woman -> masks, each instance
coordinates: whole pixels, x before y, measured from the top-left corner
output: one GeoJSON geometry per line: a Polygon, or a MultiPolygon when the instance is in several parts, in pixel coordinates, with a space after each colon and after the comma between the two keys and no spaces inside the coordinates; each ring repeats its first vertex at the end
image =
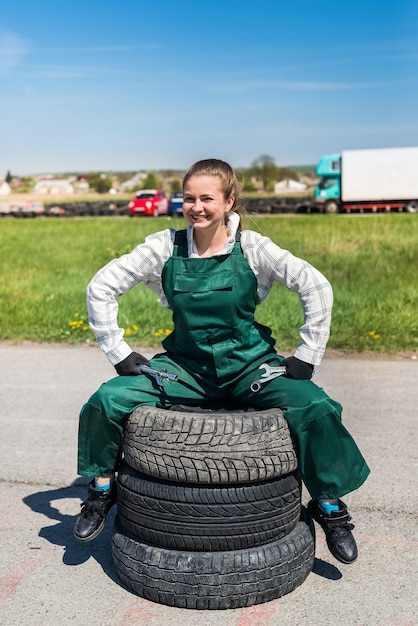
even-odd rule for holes
{"type": "Polygon", "coordinates": [[[354,441],[341,422],[341,406],[310,381],[314,368],[322,359],[329,333],[332,304],[332,289],[325,277],[313,267],[254,231],[240,231],[239,185],[232,167],[220,160],[209,159],[195,163],[186,173],[183,183],[183,212],[189,228],[183,231],[168,229],[149,236],[129,254],[110,262],[95,275],[87,290],[90,325],[101,347],[119,375],[100,387],[81,410],[79,437],[79,474],[93,478],[74,531],[78,540],[89,541],[101,532],[107,514],[116,499],[115,475],[120,457],[124,421],[137,406],[145,404],[168,408],[175,404],[199,405],[203,402],[226,399],[260,408],[281,407],[298,444],[299,470],[312,499],[308,506],[311,515],[324,529],[330,551],[340,562],[351,563],[358,556],[347,507],[339,498],[362,485],[370,471],[354,441]],[[163,341],[164,352],[149,361],[128,346],[117,323],[117,298],[140,282],[150,287],[173,312],[174,332],[163,341]],[[260,325],[254,319],[255,306],[266,298],[275,280],[299,295],[305,320],[300,330],[301,342],[294,355],[285,359],[275,351],[270,329],[260,325]],[[260,377],[259,366],[264,363],[286,366],[286,374],[271,380],[255,394],[250,385],[260,377]],[[141,364],[176,373],[179,381],[169,381],[162,390],[139,369],[141,364]]]}

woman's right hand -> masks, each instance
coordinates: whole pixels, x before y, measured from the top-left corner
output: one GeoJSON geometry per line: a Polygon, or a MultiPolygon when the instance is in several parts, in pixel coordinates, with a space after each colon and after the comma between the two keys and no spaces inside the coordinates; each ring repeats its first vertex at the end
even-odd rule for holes
{"type": "Polygon", "coordinates": [[[114,366],[117,373],[121,376],[135,376],[141,374],[142,372],[140,368],[141,365],[145,365],[150,366],[150,362],[142,355],[136,352],[132,352],[131,354],[122,361],[114,366]]]}

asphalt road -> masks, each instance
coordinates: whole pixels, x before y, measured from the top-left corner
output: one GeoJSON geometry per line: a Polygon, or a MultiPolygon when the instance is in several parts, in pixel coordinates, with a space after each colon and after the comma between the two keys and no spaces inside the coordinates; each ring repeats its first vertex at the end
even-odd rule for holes
{"type": "Polygon", "coordinates": [[[171,608],[141,599],[122,586],[114,569],[110,550],[112,515],[100,537],[86,545],[78,543],[72,536],[73,524],[85,494],[86,479],[76,476],[76,441],[79,409],[101,382],[113,376],[114,371],[100,351],[94,346],[77,347],[26,344],[18,346],[0,345],[0,377],[1,383],[0,436],[0,624],[7,626],[52,626],[68,624],[166,626],[263,626],[324,625],[410,626],[418,624],[417,575],[417,451],[418,361],[410,356],[380,359],[356,358],[331,355],[325,358],[315,382],[344,405],[344,422],[352,433],[371,467],[371,475],[363,487],[345,498],[356,526],[355,533],[359,548],[359,559],[350,566],[341,565],[327,551],[322,532],[318,528],[315,567],[305,582],[292,593],[278,600],[245,609],[221,611],[199,611],[171,608]]]}

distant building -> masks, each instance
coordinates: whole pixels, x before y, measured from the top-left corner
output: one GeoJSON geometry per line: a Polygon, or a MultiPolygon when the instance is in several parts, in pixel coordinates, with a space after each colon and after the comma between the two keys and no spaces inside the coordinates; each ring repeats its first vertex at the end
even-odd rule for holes
{"type": "Polygon", "coordinates": [[[3,196],[10,194],[11,190],[11,188],[9,184],[5,181],[1,183],[0,184],[0,195],[3,196]]]}
{"type": "Polygon", "coordinates": [[[33,189],[34,193],[55,195],[58,194],[74,194],[74,188],[71,183],[67,180],[63,179],[44,179],[38,181],[35,185],[33,189]]]}
{"type": "Polygon", "coordinates": [[[140,189],[142,182],[146,177],[146,173],[144,172],[139,172],[136,174],[130,179],[124,182],[120,185],[122,192],[126,189],[136,188],[140,189]]]}
{"type": "Polygon", "coordinates": [[[278,195],[288,193],[294,193],[304,191],[307,189],[307,185],[298,181],[291,179],[284,179],[274,185],[274,193],[278,195]]]}
{"type": "Polygon", "coordinates": [[[90,188],[88,180],[88,176],[76,176],[78,177],[74,177],[69,181],[73,187],[74,191],[77,193],[85,193],[89,192],[90,188]]]}

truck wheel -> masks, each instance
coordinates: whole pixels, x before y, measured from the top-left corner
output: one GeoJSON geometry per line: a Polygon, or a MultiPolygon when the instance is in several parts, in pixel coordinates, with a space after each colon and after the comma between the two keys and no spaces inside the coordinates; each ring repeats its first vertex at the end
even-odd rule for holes
{"type": "Polygon", "coordinates": [[[314,540],[310,526],[304,521],[299,521],[291,532],[277,541],[246,550],[234,550],[218,552],[199,552],[170,550],[140,541],[125,530],[116,517],[112,535],[112,553],[114,565],[121,580],[128,588],[141,597],[157,603],[180,608],[207,610],[234,609],[262,603],[278,598],[292,591],[304,582],[312,568],[314,560],[314,540]]]}
{"type": "Polygon", "coordinates": [[[299,520],[301,511],[301,485],[295,473],[267,481],[234,485],[196,485],[163,481],[143,475],[122,463],[118,473],[118,488],[117,505],[119,519],[123,527],[142,541],[170,549],[197,551],[220,551],[245,549],[276,541],[293,530],[299,520]]]}
{"type": "Polygon", "coordinates": [[[144,474],[168,481],[211,484],[252,482],[276,478],[297,470],[297,456],[287,423],[280,408],[258,411],[209,411],[205,412],[168,410],[146,405],[137,408],[126,421],[123,452],[128,465],[144,474]]]}
{"type": "Polygon", "coordinates": [[[411,200],[413,201],[409,201],[405,206],[407,212],[412,213],[417,213],[418,211],[418,200],[411,200]]]}
{"type": "Polygon", "coordinates": [[[326,202],[324,209],[325,214],[335,214],[339,213],[339,206],[337,202],[333,200],[326,202]]]}

